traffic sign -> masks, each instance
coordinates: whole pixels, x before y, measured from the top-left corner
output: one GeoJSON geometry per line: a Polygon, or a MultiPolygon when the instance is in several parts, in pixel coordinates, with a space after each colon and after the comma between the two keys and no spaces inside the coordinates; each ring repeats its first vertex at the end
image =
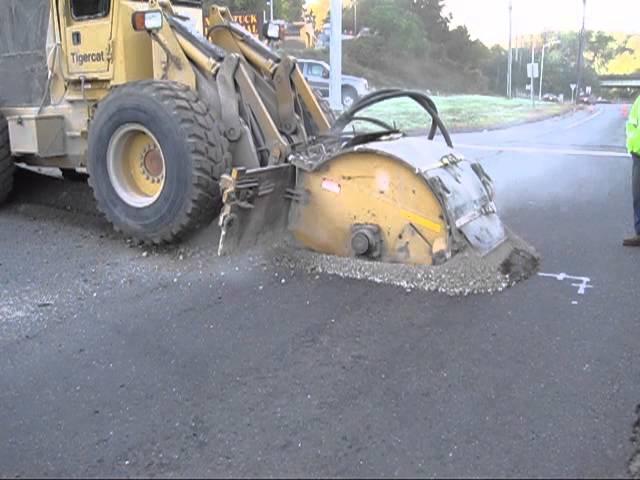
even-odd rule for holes
{"type": "Polygon", "coordinates": [[[528,63],[527,66],[527,74],[528,78],[539,78],[539,64],[537,63],[528,63]]]}
{"type": "Polygon", "coordinates": [[[576,89],[577,85],[578,84],[572,83],[570,85],[572,92],[576,89]]]}

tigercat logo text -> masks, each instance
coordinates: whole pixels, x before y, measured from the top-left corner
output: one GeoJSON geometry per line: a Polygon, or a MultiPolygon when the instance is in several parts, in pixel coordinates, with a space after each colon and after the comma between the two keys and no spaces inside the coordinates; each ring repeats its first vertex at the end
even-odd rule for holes
{"type": "Polygon", "coordinates": [[[71,53],[71,58],[73,63],[81,66],[86,63],[105,62],[105,51],[89,53],[71,53]]]}

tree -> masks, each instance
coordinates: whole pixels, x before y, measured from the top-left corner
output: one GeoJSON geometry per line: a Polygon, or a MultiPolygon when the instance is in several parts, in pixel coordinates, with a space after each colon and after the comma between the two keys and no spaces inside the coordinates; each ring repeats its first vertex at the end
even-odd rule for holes
{"type": "Polygon", "coordinates": [[[275,14],[279,19],[283,19],[289,21],[297,21],[301,20],[303,16],[304,6],[304,0],[277,0],[274,4],[275,8],[275,14]]]}
{"type": "Polygon", "coordinates": [[[403,3],[409,2],[409,11],[416,16],[420,20],[428,38],[434,43],[438,43],[445,42],[448,36],[451,17],[443,15],[443,11],[445,0],[405,0],[403,3]]]}
{"type": "MultiPolygon", "coordinates": [[[[356,14],[355,9],[355,0],[354,2],[343,9],[343,18],[342,16],[343,24],[343,30],[346,32],[351,32],[356,36],[358,32],[355,29],[356,14]]],[[[358,4],[358,11],[357,13],[359,18],[358,23],[362,21],[360,9],[361,10],[360,4],[358,4]]],[[[359,24],[357,27],[359,31],[359,24]]]]}
{"type": "MultiPolygon", "coordinates": [[[[570,84],[576,83],[577,54],[579,46],[579,34],[575,32],[557,32],[549,34],[549,38],[557,38],[560,42],[547,50],[545,57],[543,93],[563,94],[566,98],[571,98],[571,91],[570,84]]],[[[599,90],[599,82],[593,57],[588,49],[589,42],[586,41],[584,70],[583,71],[583,85],[592,87],[594,93],[599,90]]],[[[522,75],[518,83],[522,85],[526,82],[526,71],[522,72],[528,61],[528,55],[524,59],[519,67],[522,75]]],[[[584,40],[590,39],[590,32],[586,32],[584,40]]]]}
{"type": "Polygon", "coordinates": [[[266,0],[206,0],[203,2],[206,9],[208,9],[211,5],[216,4],[228,7],[232,12],[237,11],[247,11],[254,12],[263,11],[266,7],[266,0]]]}
{"type": "Polygon", "coordinates": [[[507,50],[498,45],[496,45],[489,50],[487,49],[485,54],[482,59],[478,59],[480,63],[479,67],[482,71],[489,81],[489,90],[495,93],[502,94],[506,91],[507,58],[508,58],[507,50]]]}
{"type": "Polygon", "coordinates": [[[322,19],[320,26],[331,23],[331,13],[329,9],[324,19],[322,19]]]}
{"type": "MultiPolygon", "coordinates": [[[[251,12],[261,14],[262,11],[267,11],[267,0],[204,0],[204,6],[207,10],[213,4],[217,4],[228,7],[232,12],[243,11],[251,12]]],[[[290,21],[298,21],[302,19],[303,15],[303,10],[304,0],[274,0],[274,17],[290,21]]]]}
{"type": "Polygon", "coordinates": [[[606,71],[608,65],[612,60],[620,55],[627,53],[633,53],[632,49],[628,48],[629,37],[620,45],[614,37],[601,31],[593,32],[589,30],[586,34],[586,42],[585,55],[586,59],[590,60],[597,71],[603,73],[606,71]]]}
{"type": "Polygon", "coordinates": [[[400,15],[397,8],[397,0],[368,0],[373,5],[367,16],[367,25],[375,32],[384,39],[390,51],[399,53],[408,52],[414,53],[424,51],[427,45],[426,39],[422,26],[417,18],[411,15],[400,15]]]}

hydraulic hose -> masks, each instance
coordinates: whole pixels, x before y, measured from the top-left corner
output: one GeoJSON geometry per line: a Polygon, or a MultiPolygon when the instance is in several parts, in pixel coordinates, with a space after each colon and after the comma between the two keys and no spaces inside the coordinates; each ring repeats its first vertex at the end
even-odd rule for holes
{"type": "Polygon", "coordinates": [[[427,95],[418,91],[398,89],[391,88],[377,91],[360,98],[351,108],[346,111],[335,121],[332,129],[335,134],[339,134],[351,122],[358,119],[357,114],[363,110],[376,104],[390,99],[406,97],[410,98],[420,105],[431,117],[431,127],[429,131],[428,138],[432,140],[439,129],[447,145],[453,149],[453,143],[450,135],[444,124],[439,116],[437,108],[432,99],[427,95]]]}

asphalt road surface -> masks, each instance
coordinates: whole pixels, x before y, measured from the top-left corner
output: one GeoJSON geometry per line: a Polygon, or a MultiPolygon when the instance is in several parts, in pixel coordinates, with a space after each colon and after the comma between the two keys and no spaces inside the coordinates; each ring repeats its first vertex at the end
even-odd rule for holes
{"type": "Polygon", "coordinates": [[[0,212],[0,476],[427,476],[485,476],[624,477],[634,448],[629,440],[640,395],[639,358],[640,250],[621,248],[621,239],[631,232],[630,161],[624,154],[624,118],[621,106],[609,105],[548,121],[492,132],[458,135],[453,138],[467,156],[480,158],[496,182],[499,208],[506,223],[535,246],[543,258],[540,272],[588,279],[538,276],[494,296],[452,297],[298,271],[257,251],[236,258],[215,258],[215,226],[180,248],[151,250],[128,244],[97,216],[86,185],[22,173],[13,201],[0,212]]]}

